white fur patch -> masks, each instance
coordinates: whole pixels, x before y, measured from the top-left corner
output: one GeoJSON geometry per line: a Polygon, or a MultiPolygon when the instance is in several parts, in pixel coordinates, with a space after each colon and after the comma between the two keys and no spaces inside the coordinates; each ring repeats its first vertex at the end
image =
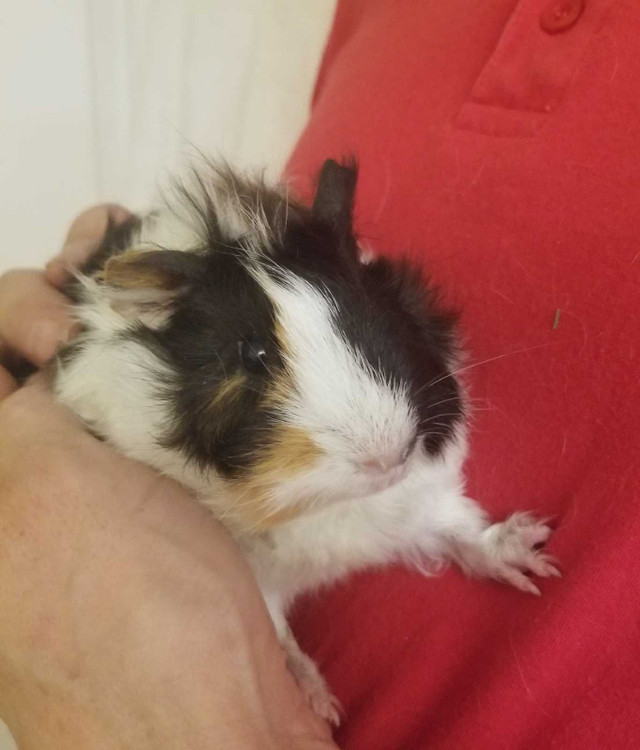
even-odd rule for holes
{"type": "Polygon", "coordinates": [[[296,498],[327,501],[356,497],[383,489],[388,484],[398,480],[408,467],[402,467],[384,477],[371,478],[363,473],[359,465],[372,457],[401,454],[415,434],[417,419],[403,385],[386,382],[342,336],[335,322],[333,302],[329,296],[297,276],[282,273],[276,282],[262,268],[253,268],[252,272],[275,305],[279,328],[283,333],[286,365],[295,386],[290,398],[281,410],[284,421],[304,430],[322,451],[323,456],[310,471],[283,483],[274,499],[274,511],[296,498]]]}
{"type": "Polygon", "coordinates": [[[181,183],[173,184],[160,208],[145,217],[134,238],[134,244],[151,249],[192,250],[208,245],[209,235],[208,228],[203,221],[204,216],[215,215],[220,231],[229,242],[238,242],[251,259],[268,251],[286,225],[288,208],[284,195],[273,217],[268,218],[261,197],[261,191],[266,190],[258,177],[239,178],[227,168],[222,166],[215,170],[199,173],[196,169],[181,183]]]}
{"type": "Polygon", "coordinates": [[[445,449],[441,457],[416,456],[406,477],[390,488],[360,499],[318,507],[317,512],[302,516],[273,530],[264,543],[256,539],[250,556],[258,579],[264,590],[270,593],[271,606],[275,607],[274,599],[284,608],[302,591],[329,583],[359,569],[399,561],[407,562],[425,572],[434,571],[448,556],[448,537],[458,534],[475,539],[486,526],[485,513],[472,501],[465,498],[457,463],[464,448],[454,440],[445,449]]]}
{"type": "Polygon", "coordinates": [[[190,219],[187,213],[163,206],[157,210],[143,218],[140,228],[136,231],[132,245],[140,249],[166,249],[182,251],[186,251],[199,248],[202,244],[203,238],[202,234],[190,219]]]}

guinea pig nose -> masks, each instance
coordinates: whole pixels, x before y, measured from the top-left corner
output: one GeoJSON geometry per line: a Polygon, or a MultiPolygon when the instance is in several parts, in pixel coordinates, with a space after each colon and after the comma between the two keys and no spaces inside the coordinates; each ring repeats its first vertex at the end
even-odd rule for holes
{"type": "Polygon", "coordinates": [[[369,474],[383,474],[402,463],[402,459],[398,457],[397,459],[378,457],[380,458],[372,458],[359,462],[359,465],[362,471],[369,474]]]}
{"type": "Polygon", "coordinates": [[[400,466],[405,463],[406,459],[403,455],[397,455],[381,456],[364,460],[359,463],[360,468],[366,473],[371,474],[384,474],[400,466]]]}
{"type": "Polygon", "coordinates": [[[373,456],[359,462],[360,469],[366,473],[371,474],[379,474],[386,473],[405,464],[415,448],[417,441],[417,436],[414,436],[401,451],[394,451],[381,455],[373,456]]]}

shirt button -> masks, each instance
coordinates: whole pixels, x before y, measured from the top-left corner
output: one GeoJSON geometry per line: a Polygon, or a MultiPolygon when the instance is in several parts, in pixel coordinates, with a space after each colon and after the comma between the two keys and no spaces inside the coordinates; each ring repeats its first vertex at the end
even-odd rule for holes
{"type": "Polygon", "coordinates": [[[584,11],[585,5],[585,0],[552,0],[540,14],[540,25],[543,30],[550,34],[556,34],[566,31],[574,25],[584,11]]]}

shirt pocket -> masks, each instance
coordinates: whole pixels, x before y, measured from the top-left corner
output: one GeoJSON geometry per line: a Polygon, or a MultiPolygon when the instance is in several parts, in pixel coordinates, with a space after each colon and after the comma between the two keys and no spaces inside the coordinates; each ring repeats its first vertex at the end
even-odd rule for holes
{"type": "Polygon", "coordinates": [[[520,0],[508,21],[496,48],[475,82],[468,100],[457,114],[455,124],[457,128],[498,136],[534,136],[560,104],[569,90],[576,70],[586,53],[592,37],[602,29],[613,0],[520,0]]]}

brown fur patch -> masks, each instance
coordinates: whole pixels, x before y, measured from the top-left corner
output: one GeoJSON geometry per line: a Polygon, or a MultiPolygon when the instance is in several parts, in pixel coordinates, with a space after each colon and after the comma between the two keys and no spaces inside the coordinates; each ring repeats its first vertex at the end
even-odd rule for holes
{"type": "MultiPolygon", "coordinates": [[[[280,371],[263,398],[262,403],[263,407],[271,409],[277,409],[282,406],[286,402],[293,391],[295,386],[291,375],[285,366],[280,371]]],[[[285,333],[280,323],[276,320],[274,333],[283,356],[285,360],[290,357],[290,350],[285,333]]]]}
{"type": "Polygon", "coordinates": [[[321,455],[321,450],[302,429],[284,424],[277,432],[271,445],[257,462],[250,476],[236,483],[241,499],[235,510],[243,521],[251,530],[266,530],[293,519],[304,512],[303,503],[295,503],[274,512],[270,506],[270,496],[273,489],[283,480],[308,470],[321,455]]]}
{"type": "Polygon", "coordinates": [[[274,327],[274,335],[278,342],[280,349],[285,357],[291,357],[291,348],[289,343],[284,329],[279,319],[276,319],[274,327]]]}
{"type": "Polygon", "coordinates": [[[289,374],[283,369],[274,380],[262,398],[262,405],[264,408],[277,410],[281,406],[286,403],[293,389],[293,384],[289,374]]]}
{"type": "Polygon", "coordinates": [[[225,380],[215,394],[210,403],[211,409],[217,409],[233,401],[242,396],[243,391],[243,387],[246,381],[246,376],[240,373],[236,373],[225,380]]]}
{"type": "MultiPolygon", "coordinates": [[[[256,463],[250,476],[236,483],[241,498],[236,510],[244,523],[252,530],[264,531],[296,518],[306,511],[304,502],[291,503],[286,507],[274,512],[271,505],[272,492],[281,481],[301,473],[309,469],[322,453],[320,449],[302,429],[288,425],[281,425],[276,432],[271,445],[256,463]]],[[[288,401],[295,387],[290,373],[285,364],[263,397],[261,407],[276,411],[288,401]]],[[[275,328],[275,336],[286,361],[290,354],[290,347],[283,328],[276,319],[275,328]]]]}
{"type": "Polygon", "coordinates": [[[256,475],[274,476],[280,478],[293,476],[309,468],[310,466],[320,454],[320,450],[306,433],[301,429],[293,426],[283,425],[278,430],[271,446],[262,459],[257,464],[254,471],[256,475]]]}

